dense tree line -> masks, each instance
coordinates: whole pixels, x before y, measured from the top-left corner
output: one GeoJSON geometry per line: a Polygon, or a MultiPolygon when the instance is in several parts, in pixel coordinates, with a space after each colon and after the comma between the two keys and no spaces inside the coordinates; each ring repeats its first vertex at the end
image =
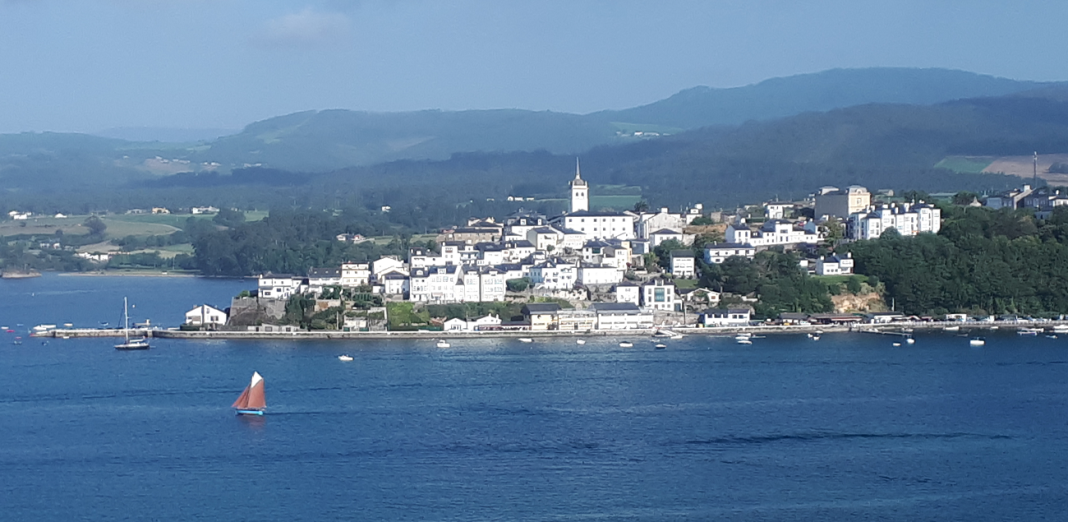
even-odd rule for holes
{"type": "Polygon", "coordinates": [[[271,271],[281,273],[305,274],[312,267],[338,267],[344,262],[370,262],[384,255],[406,256],[408,249],[413,246],[410,233],[398,233],[390,243],[382,245],[371,242],[353,244],[337,241],[336,236],[343,233],[381,236],[384,230],[363,219],[365,213],[359,209],[338,213],[279,209],[271,211],[268,217],[260,221],[241,223],[229,228],[204,232],[193,238],[197,268],[205,275],[229,275],[234,276],[253,275],[271,271]]]}
{"type": "Polygon", "coordinates": [[[830,297],[832,290],[828,285],[799,268],[800,258],[794,253],[786,253],[768,250],[758,253],[752,260],[739,257],[730,257],[721,264],[698,263],[702,273],[701,286],[743,296],[759,296],[759,301],[753,305],[756,316],[760,318],[773,318],[784,312],[822,313],[834,311],[834,305],[830,297]]]}
{"type": "Polygon", "coordinates": [[[1031,211],[991,210],[984,208],[945,207],[943,228],[938,235],[926,234],[906,239],[891,230],[876,240],[857,242],[846,247],[854,256],[857,272],[875,276],[886,285],[886,300],[895,300],[898,310],[915,314],[940,314],[950,312],[968,312],[976,314],[995,314],[1058,315],[1068,311],[1068,230],[1068,208],[1057,209],[1048,221],[1035,220],[1031,211]]]}

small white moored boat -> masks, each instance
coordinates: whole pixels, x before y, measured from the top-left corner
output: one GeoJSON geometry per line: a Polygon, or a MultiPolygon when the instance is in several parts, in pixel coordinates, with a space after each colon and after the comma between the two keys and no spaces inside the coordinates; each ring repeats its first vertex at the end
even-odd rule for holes
{"type": "Polygon", "coordinates": [[[523,343],[532,343],[534,339],[530,338],[519,338],[518,340],[523,343]]]}
{"type": "Polygon", "coordinates": [[[448,348],[452,345],[446,341],[444,340],[441,340],[437,341],[436,346],[438,348],[448,348]]]}
{"type": "Polygon", "coordinates": [[[985,345],[985,339],[976,337],[978,338],[973,338],[969,340],[969,345],[974,347],[983,346],[985,345]]]}
{"type": "Polygon", "coordinates": [[[347,354],[343,354],[338,356],[338,360],[346,362],[350,361],[353,361],[354,359],[353,357],[347,354]]]}
{"type": "Polygon", "coordinates": [[[624,342],[620,342],[619,345],[620,347],[627,348],[633,347],[633,343],[625,341],[624,342]]]}

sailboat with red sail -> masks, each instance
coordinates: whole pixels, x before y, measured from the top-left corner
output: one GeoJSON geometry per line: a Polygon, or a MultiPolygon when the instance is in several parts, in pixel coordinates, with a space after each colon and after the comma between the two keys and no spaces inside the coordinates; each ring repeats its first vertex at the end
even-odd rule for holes
{"type": "Polygon", "coordinates": [[[266,407],[264,383],[264,379],[258,372],[254,372],[250,383],[244,390],[232,406],[236,411],[236,415],[257,415],[262,416],[266,407]]]}

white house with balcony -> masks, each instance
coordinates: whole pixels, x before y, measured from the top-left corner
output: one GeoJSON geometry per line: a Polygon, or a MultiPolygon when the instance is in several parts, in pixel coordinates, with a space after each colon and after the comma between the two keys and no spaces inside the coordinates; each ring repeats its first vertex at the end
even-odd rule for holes
{"type": "Polygon", "coordinates": [[[704,259],[707,264],[719,264],[732,257],[738,257],[750,259],[755,257],[756,248],[749,244],[727,243],[716,243],[705,247],[704,253],[704,259]]]}
{"type": "Polygon", "coordinates": [[[558,260],[549,260],[533,266],[530,270],[530,275],[531,281],[536,289],[541,288],[551,290],[569,290],[573,288],[577,281],[578,271],[576,265],[558,260]]]}
{"type": "Polygon", "coordinates": [[[853,274],[854,261],[850,252],[843,255],[838,255],[822,256],[815,262],[815,273],[818,275],[844,275],[853,274]]]}
{"type": "Polygon", "coordinates": [[[370,284],[371,272],[369,263],[342,263],[341,268],[341,278],[340,283],[343,288],[354,288],[370,284]]]}
{"type": "Polygon", "coordinates": [[[293,295],[299,293],[302,285],[304,278],[287,274],[274,274],[269,272],[258,277],[258,295],[263,298],[288,300],[293,295]]]}
{"type": "Polygon", "coordinates": [[[696,274],[694,251],[688,250],[674,250],[670,252],[670,273],[677,277],[684,278],[694,278],[696,274]]]}

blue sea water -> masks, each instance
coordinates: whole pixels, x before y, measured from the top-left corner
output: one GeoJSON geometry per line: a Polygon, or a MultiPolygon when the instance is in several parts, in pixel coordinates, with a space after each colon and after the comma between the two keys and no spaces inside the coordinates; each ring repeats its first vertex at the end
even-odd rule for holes
{"type": "MultiPolygon", "coordinates": [[[[570,341],[455,340],[450,349],[435,349],[432,341],[295,342],[154,340],[149,352],[116,352],[112,339],[31,340],[12,346],[9,333],[0,338],[0,514],[2,520],[796,520],[1068,520],[1068,340],[988,334],[985,348],[968,348],[967,338],[934,332],[917,336],[917,344],[893,348],[891,338],[866,334],[826,334],[816,343],[802,336],[770,336],[743,347],[729,339],[691,335],[658,352],[646,338],[627,350],[601,337],[579,347],[570,341]],[[236,418],[229,407],[255,370],[266,378],[269,413],[263,418],[236,418]],[[353,362],[338,362],[340,352],[354,355],[353,362]]],[[[176,324],[185,310],[203,301],[222,304],[249,282],[150,278],[83,278],[50,276],[32,281],[0,282],[0,324],[115,321],[124,294],[155,322],[176,324]]]]}

